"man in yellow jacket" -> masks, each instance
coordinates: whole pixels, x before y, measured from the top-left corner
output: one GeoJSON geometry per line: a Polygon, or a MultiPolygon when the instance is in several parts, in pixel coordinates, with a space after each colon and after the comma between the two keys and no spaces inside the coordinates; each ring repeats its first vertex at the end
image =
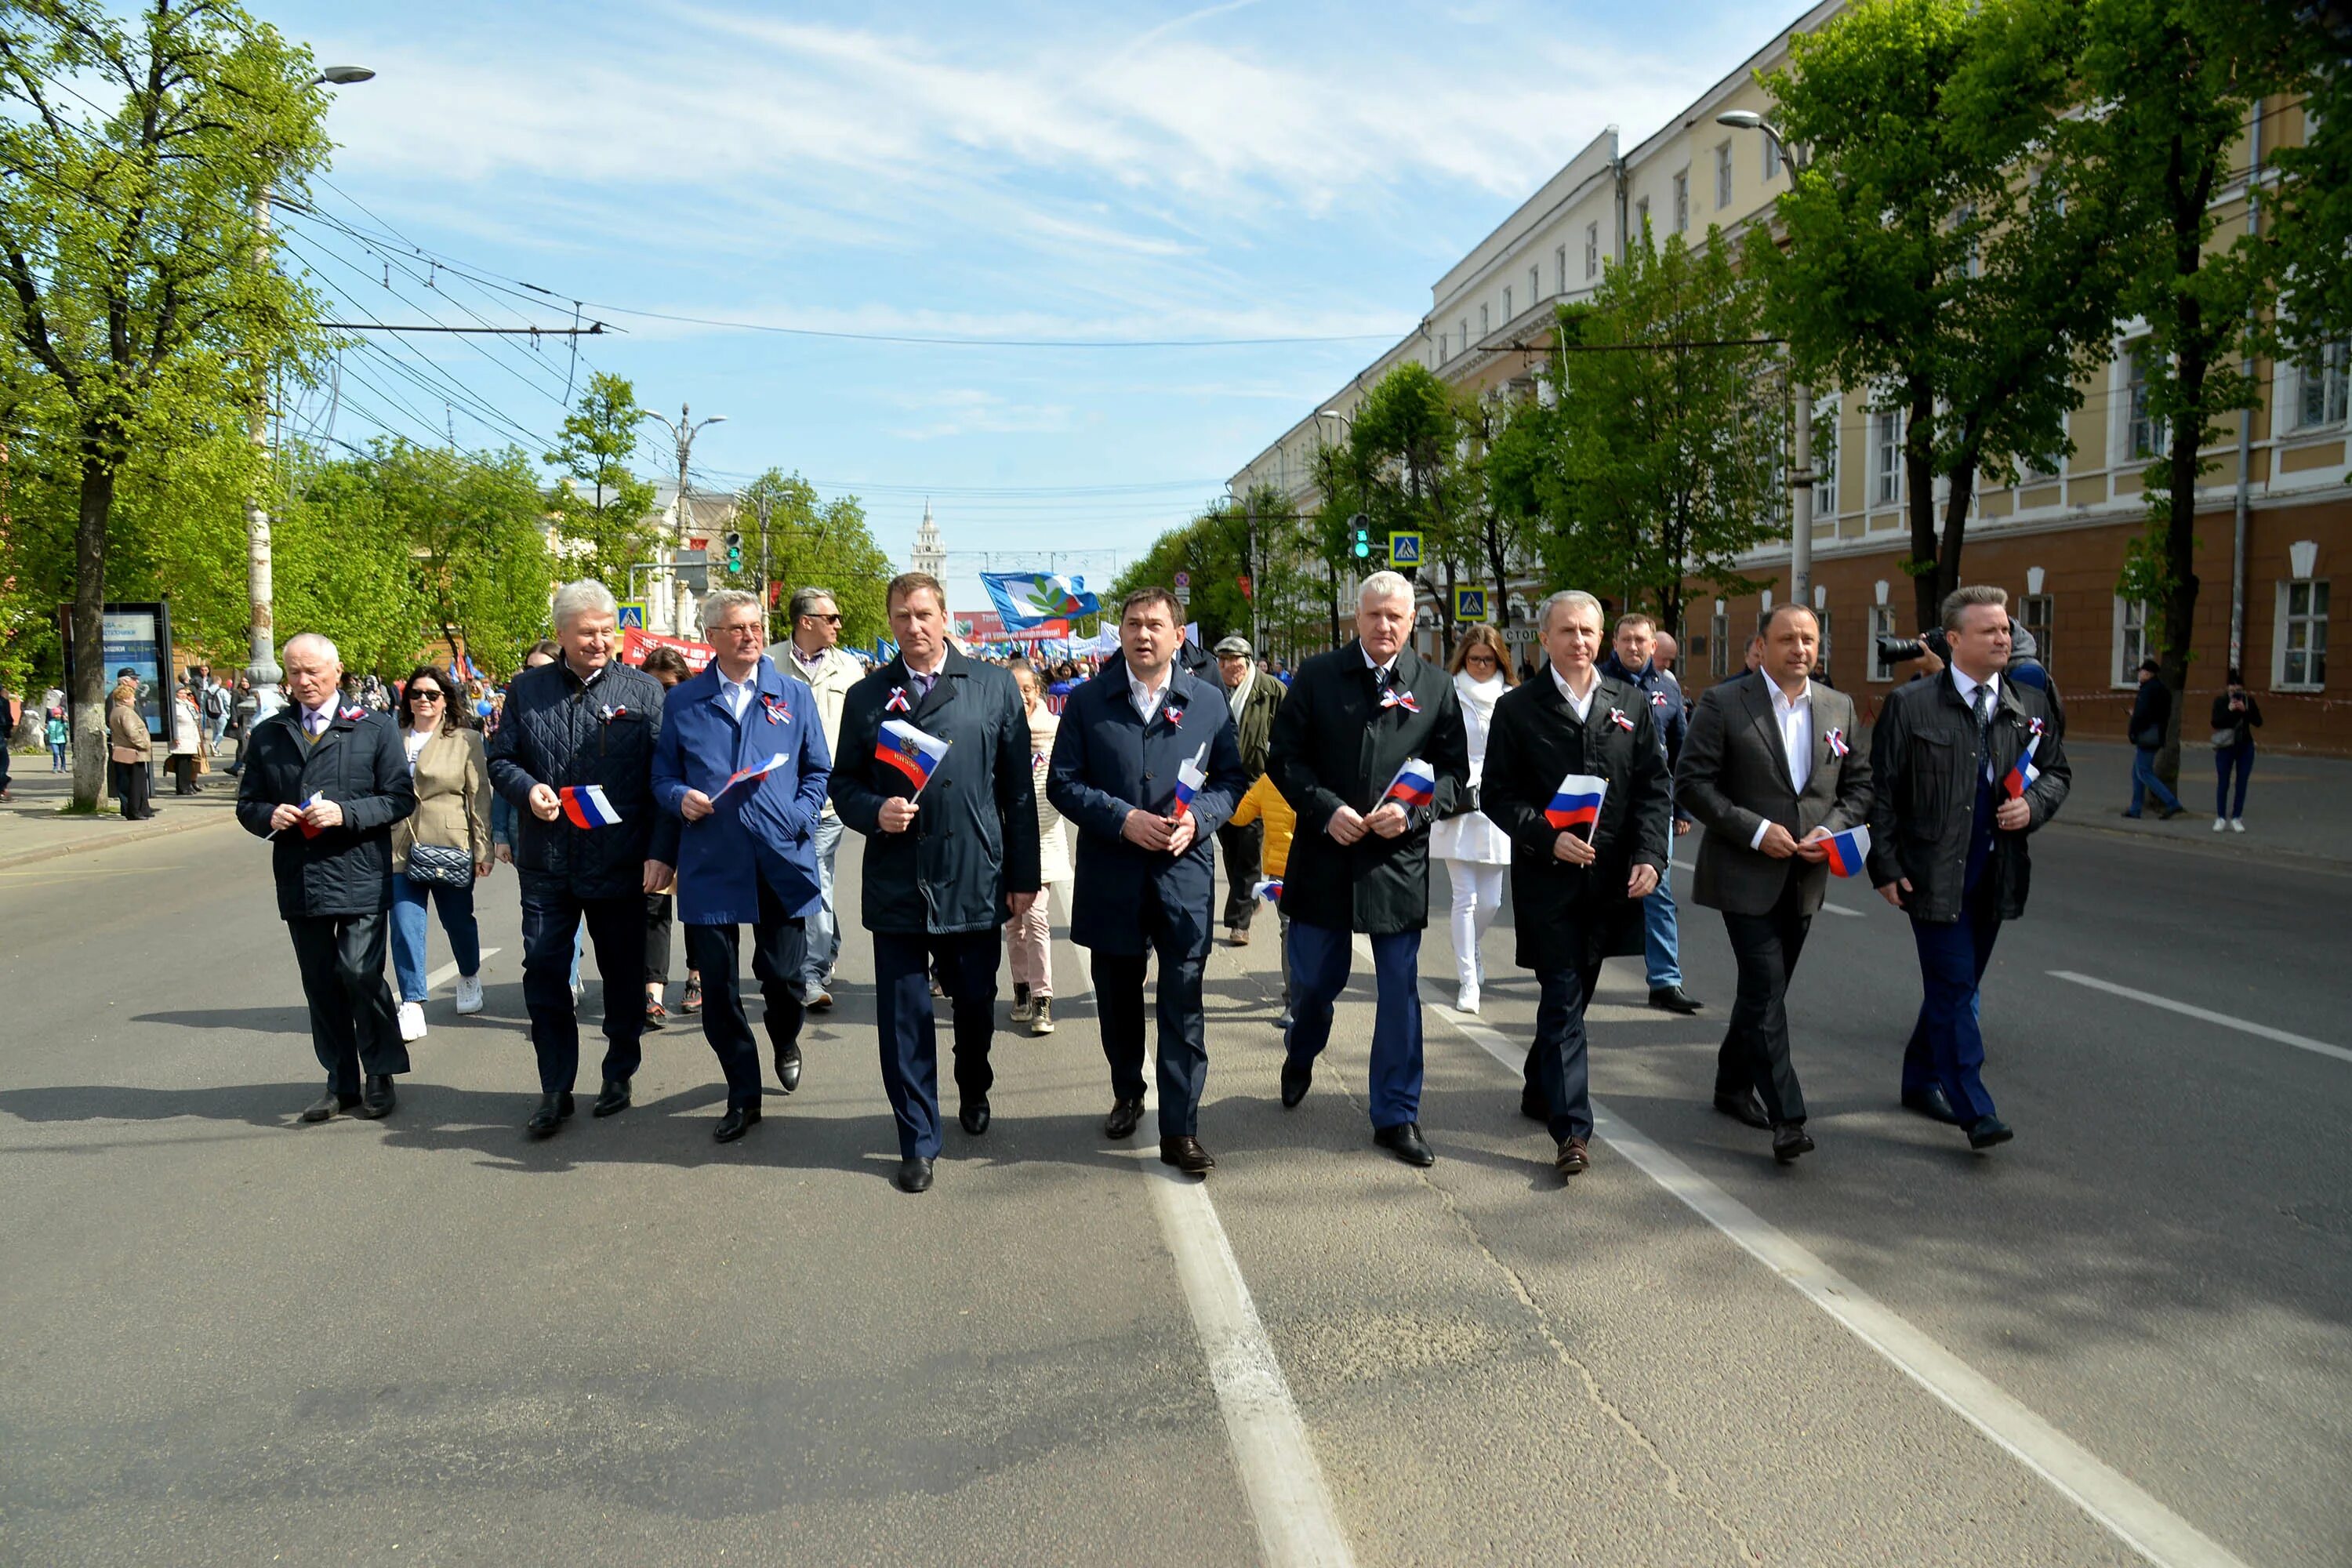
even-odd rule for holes
{"type": "MultiPolygon", "coordinates": [[[[1275,786],[1269,774],[1261,773],[1236,808],[1227,826],[1245,826],[1264,820],[1262,859],[1265,896],[1277,898],[1296,826],[1296,813],[1275,786]]],[[[1292,990],[1288,937],[1289,917],[1279,912],[1280,937],[1279,947],[1283,982],[1283,1008],[1276,1027],[1286,1032],[1292,1024],[1292,990]]]]}

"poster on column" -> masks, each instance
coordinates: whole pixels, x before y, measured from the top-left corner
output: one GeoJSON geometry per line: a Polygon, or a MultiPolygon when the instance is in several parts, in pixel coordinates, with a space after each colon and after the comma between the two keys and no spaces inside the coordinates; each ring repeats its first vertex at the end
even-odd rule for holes
{"type": "MultiPolygon", "coordinates": [[[[166,737],[165,713],[172,691],[173,652],[168,601],[111,604],[101,607],[102,647],[101,702],[109,700],[118,673],[128,668],[139,681],[137,705],[152,739],[166,737]]],[[[67,690],[73,690],[75,677],[72,605],[59,605],[58,619],[65,652],[67,690]]]]}

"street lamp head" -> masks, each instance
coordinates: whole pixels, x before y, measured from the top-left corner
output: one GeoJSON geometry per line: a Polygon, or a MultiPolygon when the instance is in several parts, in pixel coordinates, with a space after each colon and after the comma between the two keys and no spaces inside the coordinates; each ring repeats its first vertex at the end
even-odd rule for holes
{"type": "Polygon", "coordinates": [[[1738,129],[1748,130],[1761,129],[1765,124],[1761,115],[1753,110],[1733,110],[1720,112],[1716,118],[1717,124],[1738,129]]]}
{"type": "Polygon", "coordinates": [[[325,67],[319,74],[316,82],[341,86],[359,83],[372,79],[376,74],[372,68],[351,65],[325,67]]]}
{"type": "Polygon", "coordinates": [[[713,425],[719,423],[727,422],[728,416],[722,415],[708,416],[702,423],[706,425],[713,425]]]}

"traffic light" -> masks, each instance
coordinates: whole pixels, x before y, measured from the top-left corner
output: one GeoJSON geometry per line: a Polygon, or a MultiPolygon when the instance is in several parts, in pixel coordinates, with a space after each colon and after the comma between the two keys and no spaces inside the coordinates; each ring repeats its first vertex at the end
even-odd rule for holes
{"type": "Polygon", "coordinates": [[[742,568],[742,535],[737,531],[730,531],[724,537],[727,552],[727,564],[730,573],[740,573],[742,568]]]}
{"type": "Polygon", "coordinates": [[[1365,514],[1359,513],[1350,519],[1352,532],[1351,552],[1356,559],[1362,560],[1369,558],[1372,551],[1365,514]]]}

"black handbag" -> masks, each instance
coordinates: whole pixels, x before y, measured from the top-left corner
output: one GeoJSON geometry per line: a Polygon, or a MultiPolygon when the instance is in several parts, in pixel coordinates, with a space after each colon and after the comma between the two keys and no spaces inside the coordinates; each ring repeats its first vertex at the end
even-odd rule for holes
{"type": "Polygon", "coordinates": [[[414,881],[458,889],[469,889],[475,879],[475,866],[469,851],[462,847],[418,843],[411,847],[407,856],[406,875],[414,881]]]}

